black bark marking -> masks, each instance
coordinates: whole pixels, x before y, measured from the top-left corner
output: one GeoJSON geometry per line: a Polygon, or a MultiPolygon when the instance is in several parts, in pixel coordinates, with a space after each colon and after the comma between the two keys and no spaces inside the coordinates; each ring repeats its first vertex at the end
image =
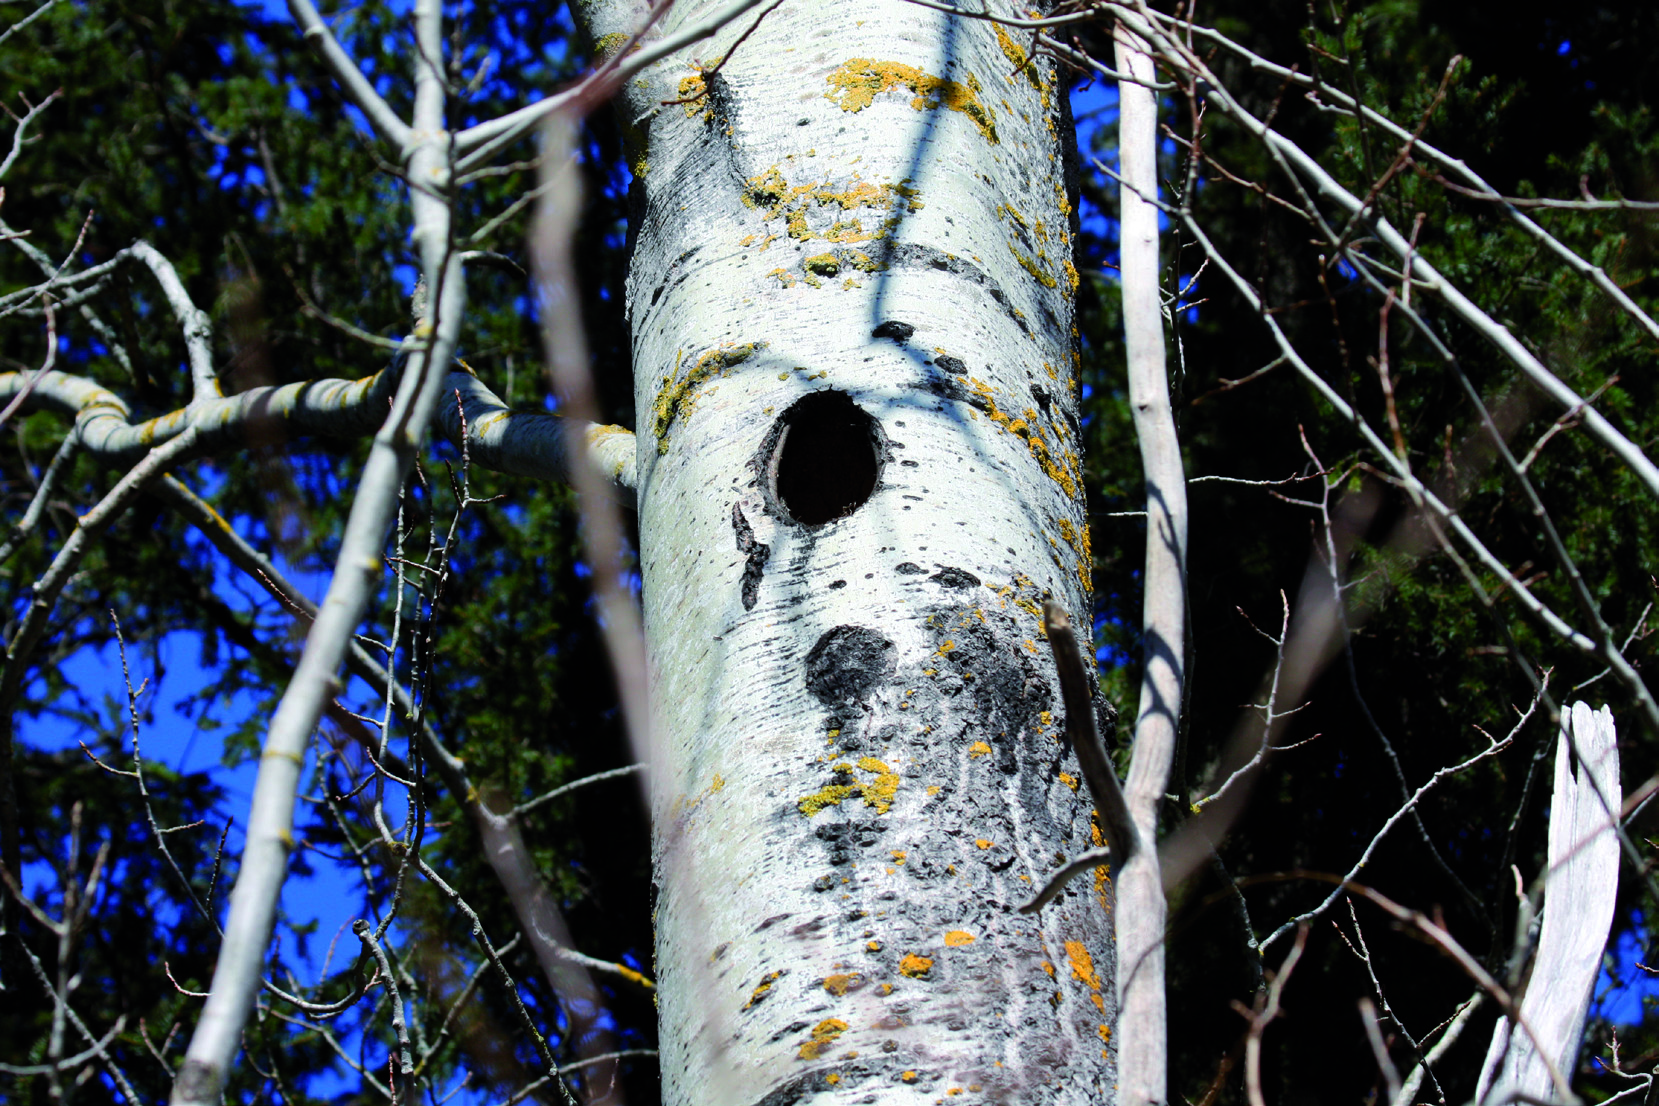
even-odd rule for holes
{"type": "Polygon", "coordinates": [[[965,363],[960,359],[946,355],[940,355],[935,358],[935,364],[944,371],[956,375],[965,375],[967,371],[965,363]]]}
{"type": "Polygon", "coordinates": [[[753,530],[738,504],[733,505],[732,519],[738,551],[747,557],[741,580],[741,598],[745,610],[752,610],[758,600],[758,593],[765,566],[769,560],[771,552],[770,546],[755,539],[753,530]]]}
{"type": "Polygon", "coordinates": [[[897,566],[895,571],[903,575],[924,575],[926,570],[912,562],[903,562],[897,566]]]}
{"type": "Polygon", "coordinates": [[[966,704],[975,716],[969,729],[992,747],[997,768],[1011,775],[1019,771],[1018,744],[1022,736],[1036,733],[1038,713],[1051,709],[1053,693],[1024,649],[1008,648],[1023,636],[1005,615],[991,614],[991,621],[1000,624],[994,628],[976,617],[962,618],[967,609],[944,608],[938,621],[944,628],[940,632],[952,642],[952,648],[942,655],[943,669],[962,681],[961,687],[972,696],[966,704]]]}
{"type": "Polygon", "coordinates": [[[889,338],[900,343],[906,342],[915,332],[915,328],[908,324],[894,320],[887,320],[876,326],[872,331],[872,338],[889,338]]]}
{"type": "Polygon", "coordinates": [[[949,589],[962,589],[981,586],[982,582],[980,578],[962,569],[950,566],[941,566],[940,571],[930,578],[931,581],[949,589]]]}
{"type": "Polygon", "coordinates": [[[874,690],[890,678],[895,669],[894,644],[876,631],[862,627],[842,625],[825,632],[808,653],[805,663],[805,678],[808,687],[818,699],[833,711],[862,704],[874,690]]]}

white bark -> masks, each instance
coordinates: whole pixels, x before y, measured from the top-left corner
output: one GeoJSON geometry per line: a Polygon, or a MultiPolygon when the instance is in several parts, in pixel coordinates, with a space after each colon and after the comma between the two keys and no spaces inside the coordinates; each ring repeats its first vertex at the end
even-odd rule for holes
{"type": "Polygon", "coordinates": [[[1621,804],[1617,742],[1611,710],[1604,706],[1598,713],[1580,701],[1562,716],[1549,821],[1545,907],[1532,972],[1519,1008],[1524,1025],[1512,1026],[1504,1016],[1495,1028],[1477,1088],[1476,1102],[1496,1106],[1513,1101],[1518,1093],[1542,1102],[1557,1098],[1574,1068],[1587,1011],[1613,918],[1618,883],[1619,847],[1615,827],[1621,804]]]}
{"type": "MultiPolygon", "coordinates": [[[[1034,919],[1013,913],[1059,862],[1091,844],[1090,809],[1060,727],[1058,686],[1040,631],[1044,596],[1087,618],[1089,563],[1078,438],[1070,212],[1061,139],[1064,90],[1046,61],[1021,69],[1018,39],[993,26],[881,0],[828,4],[786,0],[710,80],[690,66],[659,65],[629,85],[619,109],[632,143],[642,210],[630,275],[644,602],[664,760],[656,768],[657,943],[665,1103],[936,1101],[953,1086],[1003,1102],[1097,1102],[1113,1093],[1111,887],[1104,869],[1034,919]],[[790,512],[795,479],[857,502],[859,467],[872,466],[873,491],[847,515],[809,526],[790,512]],[[696,104],[659,105],[707,90],[696,104]]],[[[626,3],[585,13],[597,40],[628,29],[638,12],[626,3]]],[[[697,20],[707,5],[675,6],[661,34],[697,20]]],[[[709,66],[752,21],[742,19],[704,51],[709,66]]]]}
{"type": "MultiPolygon", "coordinates": [[[[445,92],[435,65],[442,56],[441,13],[437,0],[417,0],[414,13],[419,57],[414,60],[415,126],[387,137],[408,138],[402,153],[410,174],[413,235],[432,294],[430,321],[419,328],[427,342],[406,367],[390,410],[373,443],[341,543],[339,559],[294,676],[279,703],[264,744],[247,825],[247,836],[210,990],[173,1089],[175,1106],[217,1103],[258,989],[292,842],[293,811],[307,747],[324,708],[333,697],[348,645],[381,578],[381,557],[400,487],[435,409],[459,333],[465,299],[463,265],[453,246],[448,192],[451,186],[448,134],[443,129],[445,92]]],[[[355,69],[347,73],[331,60],[350,90],[355,69]]],[[[302,18],[309,5],[296,0],[295,10],[302,18]]]]}
{"type": "Polygon", "coordinates": [[[1122,293],[1131,406],[1142,460],[1146,493],[1147,543],[1143,581],[1143,667],[1132,764],[1126,787],[1128,806],[1145,848],[1128,861],[1121,876],[1117,936],[1122,968],[1119,976],[1121,1049],[1120,1102],[1139,1106],[1167,1101],[1167,1016],[1164,980],[1164,932],[1167,909],[1156,847],[1158,810],[1166,791],[1176,745],[1183,694],[1187,524],[1184,472],[1169,397],[1160,296],[1156,100],[1148,86],[1157,77],[1144,43],[1119,27],[1114,37],[1117,69],[1143,83],[1119,81],[1119,146],[1124,186],[1120,192],[1122,293]]]}

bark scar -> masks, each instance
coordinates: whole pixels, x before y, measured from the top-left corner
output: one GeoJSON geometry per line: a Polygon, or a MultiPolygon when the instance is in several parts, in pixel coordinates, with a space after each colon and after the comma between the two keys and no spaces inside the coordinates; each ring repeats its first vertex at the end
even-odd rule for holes
{"type": "Polygon", "coordinates": [[[771,552],[770,546],[755,539],[753,529],[741,509],[741,504],[733,504],[732,518],[737,550],[747,558],[741,581],[741,598],[745,610],[752,610],[758,599],[758,593],[765,566],[769,560],[771,552]]]}

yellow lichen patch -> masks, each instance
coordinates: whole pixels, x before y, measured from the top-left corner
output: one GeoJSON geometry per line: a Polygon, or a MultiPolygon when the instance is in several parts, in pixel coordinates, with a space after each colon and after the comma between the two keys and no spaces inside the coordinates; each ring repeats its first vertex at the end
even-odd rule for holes
{"type": "Polygon", "coordinates": [[[899,969],[902,975],[912,978],[921,978],[927,976],[933,965],[933,959],[913,953],[908,953],[900,960],[899,969]]]}
{"type": "Polygon", "coordinates": [[[1051,979],[1055,977],[1055,968],[1052,962],[1045,960],[1041,962],[1041,966],[1046,973],[1051,979]]]}
{"type": "Polygon", "coordinates": [[[873,273],[887,270],[888,266],[884,263],[876,261],[861,251],[848,251],[844,259],[846,264],[850,267],[863,272],[873,273]]]}
{"type": "Polygon", "coordinates": [[[594,44],[594,53],[596,58],[600,60],[608,60],[614,55],[619,52],[632,36],[629,32],[617,32],[601,36],[594,44]]]}
{"type": "Polygon", "coordinates": [[[740,345],[727,343],[716,349],[705,352],[683,374],[678,358],[674,372],[661,378],[661,386],[654,405],[653,431],[658,443],[659,454],[667,453],[667,431],[676,419],[690,414],[697,402],[699,390],[748,359],[765,346],[765,341],[740,345]]]}
{"type": "Polygon", "coordinates": [[[1084,983],[1090,990],[1090,999],[1099,1009],[1104,1010],[1104,1000],[1101,994],[1101,983],[1093,965],[1092,958],[1087,948],[1081,941],[1072,940],[1064,943],[1073,978],[1084,983]]]}
{"type": "Polygon", "coordinates": [[[879,952],[883,946],[880,941],[872,940],[867,943],[867,950],[871,952],[879,952]]]}
{"type": "Polygon", "coordinates": [[[975,841],[976,847],[983,851],[989,849],[993,846],[993,842],[988,839],[980,838],[975,841]]]}
{"type": "Polygon", "coordinates": [[[841,1076],[837,1073],[827,1073],[825,1077],[825,1082],[833,1086],[840,1082],[841,1076]]]}
{"type": "Polygon", "coordinates": [[[952,640],[947,640],[937,648],[935,655],[946,655],[955,649],[957,644],[952,640]]]}
{"type": "Polygon", "coordinates": [[[857,973],[839,973],[825,977],[822,981],[822,986],[825,991],[837,997],[844,996],[861,978],[857,973]]]}
{"type": "Polygon", "coordinates": [[[832,253],[825,253],[805,258],[802,263],[804,270],[822,276],[832,277],[838,275],[840,268],[840,260],[832,253]]]}
{"type": "Polygon", "coordinates": [[[707,105],[707,88],[702,72],[698,71],[684,78],[679,82],[678,89],[681,105],[687,117],[694,117],[701,113],[707,119],[712,119],[714,113],[707,105]]]}
{"type": "Polygon", "coordinates": [[[914,1070],[907,1070],[901,1073],[901,1082],[908,1084],[915,1083],[919,1077],[918,1072],[914,1070]]]}
{"type": "Polygon", "coordinates": [[[765,975],[760,982],[753,990],[749,999],[742,1009],[749,1009],[766,997],[775,982],[783,975],[783,971],[773,971],[765,975]]]}
{"type": "Polygon", "coordinates": [[[1060,519],[1057,524],[1060,534],[1077,556],[1077,571],[1085,590],[1090,590],[1092,583],[1092,554],[1090,532],[1086,522],[1082,527],[1074,526],[1068,519],[1060,519]]]}
{"type": "MultiPolygon", "coordinates": [[[[1080,461],[1071,450],[1050,445],[1041,427],[1035,424],[1035,412],[1028,412],[1031,418],[1013,416],[1001,409],[990,386],[977,378],[969,377],[969,386],[977,398],[975,406],[984,411],[994,424],[1004,432],[1013,434],[1025,442],[1031,454],[1047,476],[1063,489],[1069,497],[1075,498],[1081,475],[1080,461]]],[[[1022,598],[1015,599],[1016,604],[1041,619],[1041,608],[1032,600],[1022,598]]]]}
{"type": "Polygon", "coordinates": [[[858,112],[871,105],[877,95],[904,87],[914,95],[910,105],[917,111],[932,110],[942,107],[962,113],[971,120],[984,138],[993,145],[999,142],[993,116],[979,99],[980,88],[976,79],[970,74],[966,83],[948,80],[928,74],[917,68],[902,63],[851,57],[826,78],[831,87],[826,96],[847,112],[858,112]]]}
{"type": "Polygon", "coordinates": [[[746,181],[744,190],[740,197],[746,207],[770,209],[785,201],[790,195],[790,187],[775,164],[764,172],[746,181]]]}
{"type": "MultiPolygon", "coordinates": [[[[1110,911],[1111,906],[1107,893],[1107,886],[1110,882],[1109,865],[1102,864],[1095,867],[1093,871],[1094,879],[1094,888],[1097,900],[1103,910],[1110,911]]],[[[1092,843],[1098,848],[1106,846],[1106,840],[1100,825],[1098,810],[1091,813],[1091,823],[1090,827],[1092,843]]]]}
{"type": "Polygon", "coordinates": [[[1102,1023],[1097,1026],[1097,1033],[1103,1043],[1109,1043],[1111,1035],[1111,1029],[1110,1024],[1102,1023]]]}
{"type": "Polygon", "coordinates": [[[1077,792],[1079,787],[1079,780],[1075,777],[1063,771],[1059,775],[1059,779],[1074,792],[1077,792]]]}
{"type": "Polygon", "coordinates": [[[798,800],[797,805],[803,814],[810,818],[827,807],[839,804],[845,799],[861,792],[861,786],[857,784],[846,785],[840,784],[832,784],[798,800]]]}
{"type": "Polygon", "coordinates": [[[951,930],[944,935],[944,944],[950,947],[963,947],[974,943],[975,937],[970,933],[964,930],[951,930]]]}
{"type": "Polygon", "coordinates": [[[831,784],[797,800],[797,808],[809,818],[829,806],[836,805],[855,796],[862,796],[867,806],[875,808],[878,813],[888,813],[902,778],[884,762],[876,758],[866,756],[857,761],[857,768],[871,775],[869,779],[859,781],[853,765],[844,762],[834,765],[832,771],[850,778],[852,782],[831,784]]]}
{"type": "MultiPolygon", "coordinates": [[[[1031,276],[1046,288],[1052,289],[1057,287],[1057,281],[1034,260],[1024,254],[1012,243],[1007,243],[1008,249],[1020,265],[1031,276]]],[[[1038,251],[1038,259],[1047,260],[1045,252],[1038,251]]]]}
{"type": "Polygon", "coordinates": [[[894,850],[890,853],[896,864],[903,865],[907,858],[907,852],[900,850],[894,850]]]}
{"type": "Polygon", "coordinates": [[[804,1060],[817,1058],[821,1052],[830,1047],[848,1028],[848,1024],[840,1019],[830,1018],[821,1022],[812,1029],[809,1039],[801,1045],[798,1057],[804,1060]]]}
{"type": "MultiPolygon", "coordinates": [[[[766,274],[770,277],[776,278],[784,288],[789,288],[799,282],[798,278],[783,268],[777,268],[766,274]]],[[[780,379],[786,378],[787,374],[780,374],[780,379]]]]}
{"type": "Polygon", "coordinates": [[[1078,289],[1080,282],[1080,277],[1077,269],[1069,259],[1062,260],[1062,268],[1066,276],[1069,288],[1073,293],[1078,289]]]}
{"type": "Polygon", "coordinates": [[[864,792],[867,805],[874,807],[878,813],[885,813],[889,810],[900,783],[900,776],[879,759],[872,757],[864,757],[859,760],[858,765],[867,772],[873,773],[875,778],[865,783],[864,792]]]}
{"type": "Polygon", "coordinates": [[[992,750],[988,743],[981,740],[973,743],[969,749],[970,759],[975,759],[981,756],[988,755],[992,750]]]}
{"type": "Polygon", "coordinates": [[[648,989],[655,989],[655,984],[649,977],[625,964],[619,962],[612,965],[618,974],[648,989]]]}

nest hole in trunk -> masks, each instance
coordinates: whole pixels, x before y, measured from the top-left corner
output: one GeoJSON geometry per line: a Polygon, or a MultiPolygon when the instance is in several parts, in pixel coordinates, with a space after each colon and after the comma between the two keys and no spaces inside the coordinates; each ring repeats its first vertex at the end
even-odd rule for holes
{"type": "Polygon", "coordinates": [[[822,390],[801,398],[779,417],[774,449],[769,465],[772,498],[794,522],[807,526],[819,526],[849,516],[870,498],[879,482],[884,452],[879,424],[842,391],[822,390]]]}

